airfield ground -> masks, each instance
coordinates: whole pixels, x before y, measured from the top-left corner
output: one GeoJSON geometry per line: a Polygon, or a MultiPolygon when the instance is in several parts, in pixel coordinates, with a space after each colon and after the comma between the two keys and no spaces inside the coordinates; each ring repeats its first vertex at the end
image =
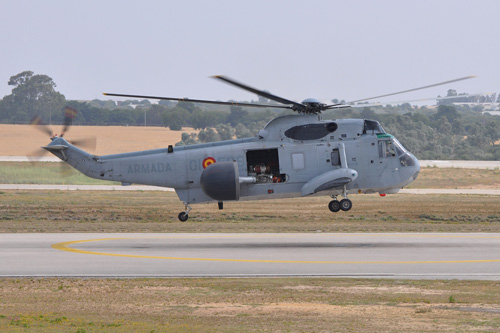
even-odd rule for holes
{"type": "Polygon", "coordinates": [[[411,232],[500,232],[500,198],[496,196],[470,195],[414,195],[400,194],[382,198],[375,195],[362,195],[352,196],[354,207],[350,212],[331,213],[327,208],[328,198],[320,197],[262,201],[227,203],[222,211],[217,210],[217,205],[194,205],[188,223],[178,222],[177,215],[184,208],[174,193],[157,192],[61,191],[27,191],[7,190],[0,193],[0,232],[203,232],[411,232]]]}
{"type": "Polygon", "coordinates": [[[26,278],[22,279],[0,279],[0,330],[4,331],[127,332],[199,332],[332,332],[497,332],[500,328],[500,300],[498,296],[499,282],[461,281],[415,281],[306,278],[218,279],[51,279],[26,278]]]}
{"type": "MultiPolygon", "coordinates": [[[[467,331],[490,332],[500,330],[500,315],[499,282],[483,281],[387,280],[302,278],[220,279],[68,279],[46,278],[1,278],[0,283],[0,331],[67,331],[80,332],[103,331],[178,331],[182,332],[286,331],[339,331],[344,332],[405,331],[424,332],[447,331],[467,331]]],[[[176,216],[183,208],[174,193],[156,192],[6,191],[0,191],[0,232],[322,232],[500,232],[500,198],[496,196],[474,195],[393,195],[382,198],[375,195],[352,195],[354,206],[350,212],[333,214],[328,211],[326,197],[249,202],[227,203],[221,212],[214,204],[194,206],[189,222],[179,223],[176,216]]],[[[443,169],[425,168],[413,188],[499,188],[500,184],[500,170],[443,169]]],[[[163,139],[158,132],[170,131],[151,128],[151,138],[146,140],[146,134],[120,127],[116,133],[126,133],[123,138],[111,137],[102,148],[100,136],[113,131],[106,127],[97,131],[98,142],[96,154],[106,154],[113,141],[124,146],[111,152],[156,148],[177,142],[180,138],[163,139]],[[157,141],[156,147],[148,140],[157,141]]],[[[26,126],[7,128],[3,124],[0,128],[0,155],[24,155],[46,142],[47,138],[26,126]],[[37,140],[18,145],[22,138],[38,136],[37,140]]],[[[26,163],[19,165],[0,163],[0,175],[27,168],[6,178],[25,183],[30,176],[33,182],[49,182],[58,177],[57,164],[46,163],[49,175],[43,181],[26,163]]],[[[70,132],[72,138],[92,135],[90,128],[83,127],[82,135],[75,126],[70,132]]]]}

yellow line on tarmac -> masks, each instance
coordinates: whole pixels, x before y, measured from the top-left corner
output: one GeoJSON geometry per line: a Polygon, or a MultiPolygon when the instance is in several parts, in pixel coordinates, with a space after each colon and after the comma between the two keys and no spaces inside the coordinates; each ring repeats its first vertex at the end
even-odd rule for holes
{"type": "MultiPolygon", "coordinates": [[[[76,253],[106,256],[149,259],[177,260],[190,261],[234,262],[259,263],[277,263],[310,264],[431,264],[454,263],[491,263],[500,262],[500,259],[470,260],[446,260],[412,261],[331,261],[297,260],[270,260],[248,259],[235,259],[213,258],[200,258],[178,257],[156,256],[125,254],[108,253],[91,251],[76,249],[69,246],[81,243],[133,239],[153,239],[176,238],[206,238],[203,236],[197,236],[195,237],[185,236],[174,237],[147,237],[141,238],[135,237],[109,238],[82,240],[63,242],[51,245],[51,247],[58,250],[76,253]]],[[[468,238],[500,238],[500,237],[495,237],[472,236],[468,238]]],[[[410,235],[406,234],[403,236],[408,236],[425,237],[425,235],[410,235]]],[[[442,237],[450,238],[455,236],[449,235],[443,235],[442,237]]],[[[456,238],[466,238],[466,236],[457,235],[456,238]]],[[[438,235],[429,235],[429,237],[441,237],[438,235]]],[[[210,238],[215,236],[206,236],[210,238]]],[[[227,235],[222,237],[229,237],[227,235]]],[[[237,235],[241,237],[242,235],[237,235]]]]}

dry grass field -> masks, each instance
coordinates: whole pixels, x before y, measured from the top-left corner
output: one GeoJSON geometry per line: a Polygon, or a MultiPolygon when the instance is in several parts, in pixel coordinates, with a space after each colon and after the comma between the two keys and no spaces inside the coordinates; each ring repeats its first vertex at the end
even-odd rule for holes
{"type": "Polygon", "coordinates": [[[463,281],[416,281],[304,278],[220,279],[36,279],[0,279],[0,330],[12,332],[243,332],[498,332],[500,328],[500,299],[498,295],[499,282],[463,281]]]}
{"type": "MultiPolygon", "coordinates": [[[[182,132],[192,133],[196,131],[191,128],[185,128],[181,131],[172,131],[168,128],[156,127],[120,126],[72,126],[69,131],[65,136],[69,139],[96,138],[96,148],[93,154],[102,155],[160,148],[165,148],[169,145],[180,141],[182,132]]],[[[25,156],[29,155],[39,147],[48,144],[50,141],[48,137],[33,126],[27,125],[12,125],[0,124],[0,156],[25,156]]],[[[50,126],[54,133],[60,133],[62,126],[58,125],[50,126]]]]}
{"type": "Polygon", "coordinates": [[[452,189],[500,189],[500,170],[496,169],[477,169],[455,168],[421,168],[420,173],[416,181],[415,181],[406,188],[452,189]]]}
{"type": "Polygon", "coordinates": [[[348,212],[331,213],[327,207],[329,197],[312,197],[289,199],[225,203],[224,210],[218,210],[216,203],[194,205],[188,222],[179,222],[176,215],[185,208],[173,192],[107,191],[26,191],[8,190],[0,193],[0,232],[236,232],[445,232],[500,232],[500,198],[496,196],[470,195],[416,195],[398,194],[382,198],[377,195],[352,195],[353,209],[348,212]]]}

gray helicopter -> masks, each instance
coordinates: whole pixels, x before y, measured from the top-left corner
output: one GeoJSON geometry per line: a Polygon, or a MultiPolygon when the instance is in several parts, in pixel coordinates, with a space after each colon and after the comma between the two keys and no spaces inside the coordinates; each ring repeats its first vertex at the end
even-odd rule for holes
{"type": "MultiPolygon", "coordinates": [[[[383,195],[396,193],[416,179],[420,170],[419,161],[393,136],[385,131],[378,121],[363,119],[322,120],[321,112],[330,109],[350,107],[352,103],[399,94],[472,78],[471,76],[390,94],[339,104],[328,105],[311,98],[299,103],[251,87],[224,76],[214,76],[219,80],[279,103],[279,105],[229,102],[150,96],[104,93],[108,96],[156,99],[251,107],[291,109],[299,114],[278,117],[270,121],[255,137],[194,145],[142,151],[101,156],[92,155],[80,149],[62,137],[51,137],[52,142],[43,148],[89,177],[120,182],[124,185],[139,184],[173,188],[185,206],[185,211],[179,213],[178,219],[183,222],[188,220],[192,204],[216,202],[221,210],[225,201],[275,199],[315,195],[326,195],[331,197],[328,207],[332,212],[349,211],[352,207],[352,201],[347,197],[353,193],[377,193],[383,195]]],[[[66,110],[65,127],[70,124],[76,110],[70,108],[66,110]]]]}

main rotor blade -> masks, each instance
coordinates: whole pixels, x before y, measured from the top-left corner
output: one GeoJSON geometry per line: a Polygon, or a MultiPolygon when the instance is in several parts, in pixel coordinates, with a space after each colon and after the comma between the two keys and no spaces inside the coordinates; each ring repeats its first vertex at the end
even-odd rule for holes
{"type": "Polygon", "coordinates": [[[212,77],[223,81],[227,83],[248,91],[252,92],[258,95],[283,104],[288,105],[292,105],[299,109],[303,109],[306,107],[302,104],[286,99],[280,97],[258,89],[254,88],[242,83],[236,81],[225,76],[220,75],[212,76],[212,77]]]}
{"type": "MultiPolygon", "coordinates": [[[[411,89],[397,92],[378,96],[350,101],[345,103],[346,104],[354,103],[363,101],[367,101],[372,99],[386,97],[409,92],[425,89],[442,85],[455,82],[473,78],[478,77],[474,75],[470,75],[472,76],[468,76],[455,79],[447,81],[429,85],[421,87],[411,89]]],[[[334,104],[332,105],[328,105],[327,108],[332,108],[339,105],[340,104],[334,104]]]]}
{"type": "Polygon", "coordinates": [[[406,103],[419,102],[435,100],[439,101],[444,100],[462,98],[466,98],[474,96],[486,95],[492,93],[476,93],[474,94],[468,94],[452,96],[438,97],[433,97],[416,99],[396,101],[386,102],[378,102],[363,104],[350,105],[351,107],[356,108],[387,105],[400,105],[406,103]]]}
{"type": "Polygon", "coordinates": [[[287,106],[267,104],[256,104],[250,103],[230,102],[216,101],[206,100],[201,100],[185,98],[162,97],[156,96],[134,95],[125,94],[106,93],[102,94],[108,96],[123,97],[138,98],[147,99],[151,99],[168,100],[186,102],[198,103],[211,104],[225,105],[236,106],[255,107],[264,108],[285,108],[289,109],[292,107],[287,106]]]}

